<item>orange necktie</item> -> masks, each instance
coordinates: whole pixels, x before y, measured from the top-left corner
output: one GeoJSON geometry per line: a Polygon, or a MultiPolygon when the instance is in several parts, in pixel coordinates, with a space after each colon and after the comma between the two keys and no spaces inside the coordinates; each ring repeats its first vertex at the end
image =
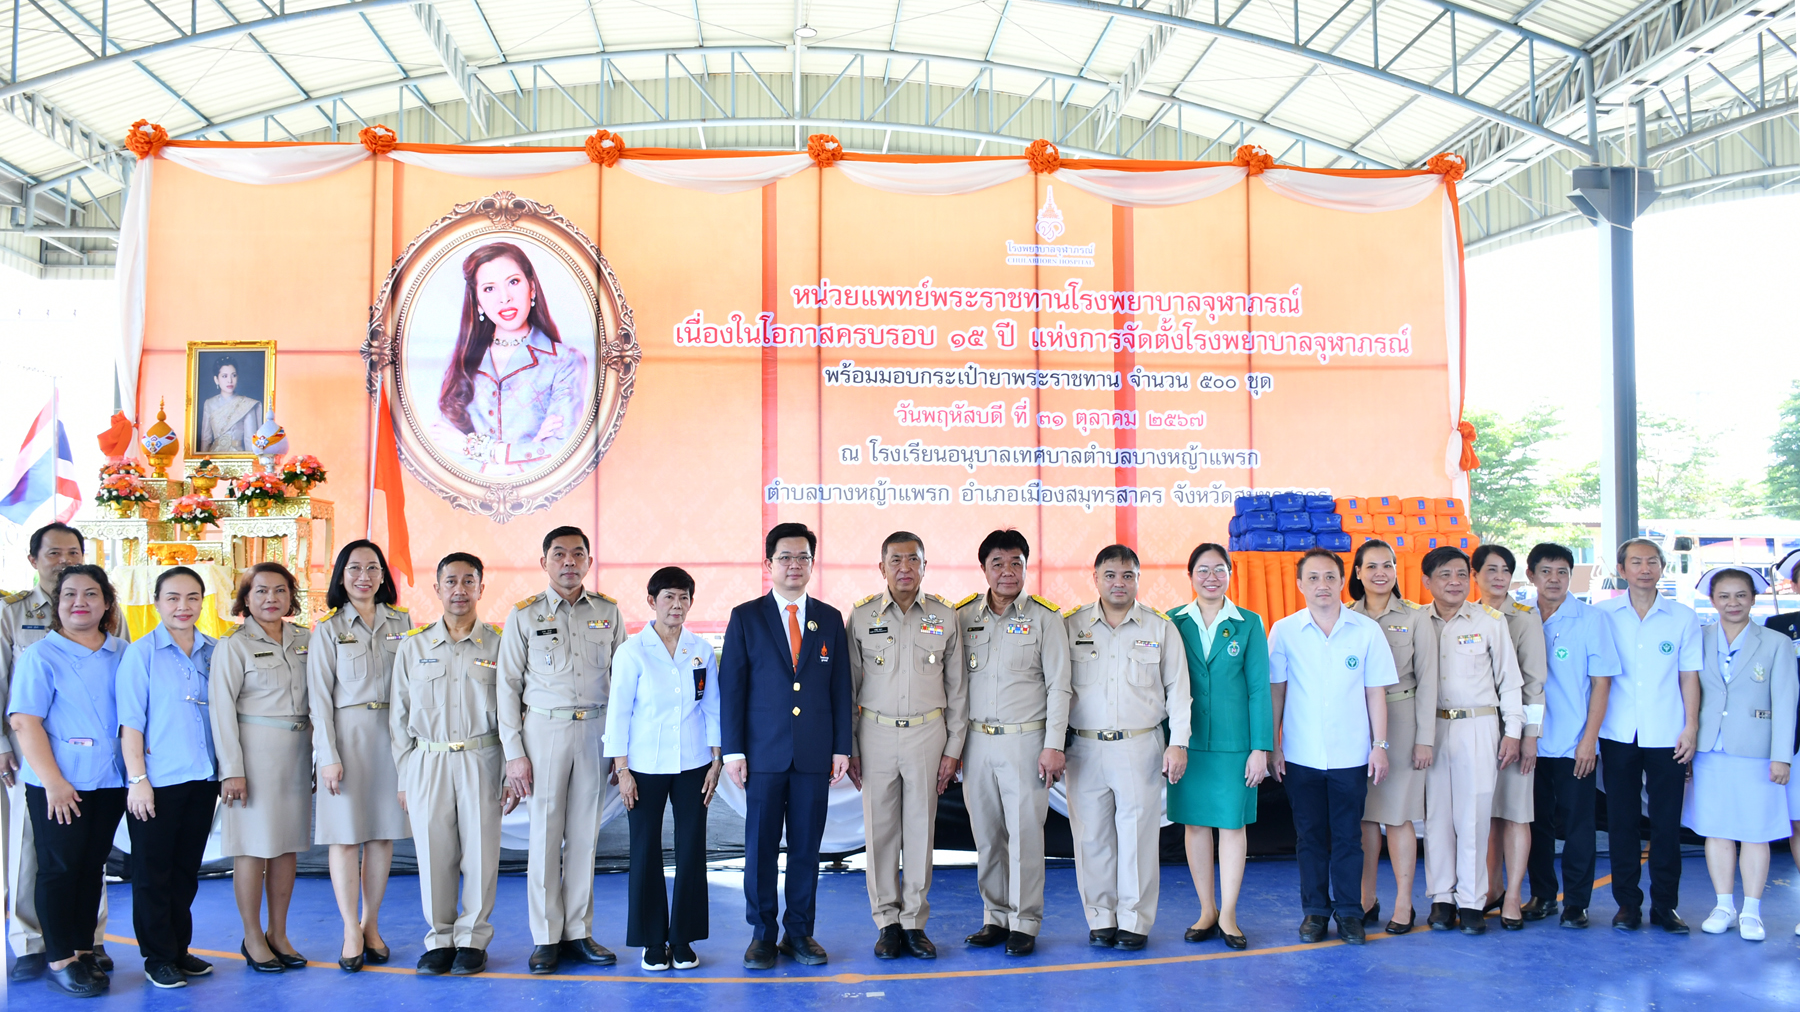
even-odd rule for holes
{"type": "Polygon", "coordinates": [[[788,629],[790,640],[793,665],[797,673],[801,649],[802,632],[797,617],[799,605],[795,604],[790,604],[785,606],[788,616],[788,629]]]}

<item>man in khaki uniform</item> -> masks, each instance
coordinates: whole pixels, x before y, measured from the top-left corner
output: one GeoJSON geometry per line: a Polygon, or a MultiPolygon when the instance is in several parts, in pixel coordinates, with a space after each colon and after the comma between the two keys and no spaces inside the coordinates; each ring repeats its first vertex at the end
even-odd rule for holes
{"type": "Polygon", "coordinates": [[[531,973],[551,974],[562,957],[597,965],[614,965],[617,956],[592,940],[594,861],[601,814],[613,789],[601,758],[611,656],[627,635],[614,599],[584,589],[583,582],[592,562],[587,536],[576,527],[559,527],[545,536],[541,564],[550,579],[549,589],[515,604],[505,621],[499,658],[499,719],[508,790],[527,800],[531,822],[528,861],[529,924],[535,945],[528,964],[531,973]]]}
{"type": "Polygon", "coordinates": [[[968,728],[967,674],[961,662],[960,635],[954,606],[942,597],[919,592],[925,565],[923,539],[905,531],[890,534],[882,544],[880,568],[889,589],[855,603],[846,621],[854,701],[857,707],[849,774],[862,793],[867,845],[866,879],[873,918],[880,932],[874,950],[877,957],[890,960],[905,952],[922,959],[936,958],[936,947],[925,934],[938,798],[955,774],[968,728]]]}
{"type": "Polygon", "coordinates": [[[979,547],[978,558],[991,588],[987,594],[972,594],[958,605],[958,622],[968,669],[969,735],[963,754],[963,797],[977,849],[978,886],[984,905],[984,926],[965,941],[979,948],[1005,943],[1008,955],[1023,956],[1032,953],[1043,916],[1045,879],[1044,830],[1050,785],[1062,776],[1071,691],[1067,634],[1058,607],[1041,597],[1022,595],[1030,546],[1017,530],[992,531],[979,547]]]}
{"type": "MultiPolygon", "coordinates": [[[[35,903],[37,864],[33,833],[24,799],[24,783],[17,773],[22,756],[16,749],[10,729],[0,730],[0,777],[7,788],[0,796],[0,819],[6,826],[6,882],[9,911],[8,940],[17,958],[8,979],[16,983],[41,977],[46,970],[45,947],[35,903]]],[[[9,697],[11,672],[23,650],[47,636],[55,608],[50,595],[63,569],[84,563],[85,540],[78,530],[60,523],[51,523],[35,531],[30,538],[28,558],[39,577],[36,587],[5,596],[0,607],[0,711],[9,697]]],[[[102,889],[93,952],[102,969],[110,972],[113,962],[102,947],[108,918],[107,895],[102,889]]]]}
{"type": "Polygon", "coordinates": [[[498,724],[497,675],[501,630],[477,621],[476,610],[482,591],[483,568],[479,557],[455,552],[438,563],[435,590],[445,611],[438,623],[409,630],[401,642],[393,666],[390,721],[394,759],[400,777],[400,804],[408,811],[417,855],[420,895],[428,930],[417,970],[423,974],[473,975],[486,968],[486,949],[493,935],[490,919],[495,900],[502,814],[516,805],[516,799],[504,796],[503,758],[498,724]],[[460,873],[462,902],[459,914],[457,900],[460,873]]]}
{"type": "Polygon", "coordinates": [[[1498,771],[1487,860],[1489,884],[1484,911],[1499,907],[1503,926],[1511,930],[1522,929],[1524,920],[1540,920],[1555,897],[1535,897],[1529,906],[1521,905],[1523,884],[1531,848],[1531,826],[1535,816],[1535,790],[1538,740],[1544,715],[1548,665],[1543,621],[1535,609],[1512,598],[1510,589],[1517,562],[1512,552],[1503,546],[1483,544],[1473,553],[1471,562],[1481,605],[1503,614],[1522,677],[1521,695],[1524,724],[1519,761],[1498,771]]]}
{"type": "Polygon", "coordinates": [[[1471,583],[1469,558],[1457,548],[1441,547],[1426,554],[1422,568],[1433,602],[1430,618],[1439,637],[1439,685],[1435,758],[1427,777],[1426,838],[1427,890],[1433,900],[1427,924],[1435,931],[1458,926],[1466,934],[1485,933],[1483,908],[1488,888],[1486,863],[1496,780],[1501,769],[1518,759],[1523,719],[1520,670],[1503,614],[1467,599],[1471,583]]]}
{"type": "Polygon", "coordinates": [[[1191,719],[1191,698],[1185,651],[1178,632],[1167,616],[1137,601],[1139,561],[1128,546],[1112,544],[1097,554],[1094,577],[1100,600],[1064,613],[1072,668],[1067,793],[1079,888],[1093,946],[1142,950],[1155,919],[1159,893],[1159,838],[1163,811],[1160,777],[1177,783],[1185,771],[1191,719]],[[1169,721],[1169,741],[1164,746],[1160,725],[1169,721]]]}

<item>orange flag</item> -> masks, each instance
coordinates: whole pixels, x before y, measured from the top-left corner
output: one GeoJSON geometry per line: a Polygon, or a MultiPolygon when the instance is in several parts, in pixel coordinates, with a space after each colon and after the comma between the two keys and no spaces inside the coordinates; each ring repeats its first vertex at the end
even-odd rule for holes
{"type": "Polygon", "coordinates": [[[111,459],[129,455],[132,443],[133,425],[122,411],[117,411],[112,417],[108,428],[98,435],[98,444],[103,453],[111,459]]]}
{"type": "Polygon", "coordinates": [[[386,505],[388,533],[387,556],[391,567],[406,578],[409,586],[414,584],[414,578],[405,508],[402,466],[398,458],[397,441],[392,425],[387,393],[384,384],[381,391],[376,452],[374,487],[383,492],[386,505]]]}

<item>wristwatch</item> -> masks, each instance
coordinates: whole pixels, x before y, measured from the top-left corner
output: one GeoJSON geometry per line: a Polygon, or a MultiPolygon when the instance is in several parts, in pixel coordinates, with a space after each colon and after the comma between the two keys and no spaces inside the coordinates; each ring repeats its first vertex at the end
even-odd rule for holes
{"type": "Polygon", "coordinates": [[[148,779],[148,774],[132,776],[127,778],[128,786],[134,786],[148,779]]]}
{"type": "Polygon", "coordinates": [[[1385,740],[1378,740],[1373,742],[1371,746],[1386,750],[1389,748],[1389,743],[1385,740]]]}

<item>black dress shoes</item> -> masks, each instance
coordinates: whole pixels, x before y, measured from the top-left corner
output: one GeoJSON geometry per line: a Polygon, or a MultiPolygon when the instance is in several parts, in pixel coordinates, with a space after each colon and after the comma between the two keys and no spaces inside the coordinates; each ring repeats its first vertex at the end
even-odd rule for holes
{"type": "Polygon", "coordinates": [[[1584,909],[1564,909],[1558,925],[1563,928],[1584,929],[1589,926],[1589,919],[1587,913],[1584,909]]]}
{"type": "Polygon", "coordinates": [[[1007,937],[1005,949],[1006,954],[1010,956],[1024,956],[1032,954],[1035,950],[1035,940],[1036,936],[1017,931],[1010,931],[1007,937]]]}
{"type": "Polygon", "coordinates": [[[576,940],[566,940],[561,943],[561,956],[596,966],[610,966],[615,964],[617,960],[616,954],[595,942],[590,937],[576,940]]]}
{"type": "Polygon", "coordinates": [[[90,974],[96,978],[104,985],[110,986],[110,979],[108,971],[101,969],[96,956],[90,951],[79,956],[78,961],[83,963],[88,967],[90,974]]]}
{"type": "Polygon", "coordinates": [[[19,956],[9,971],[8,978],[10,982],[20,982],[35,979],[44,975],[47,969],[47,957],[41,952],[19,956]]]}
{"type": "Polygon", "coordinates": [[[339,957],[337,961],[339,968],[347,972],[358,972],[363,968],[365,961],[364,953],[360,952],[350,958],[339,957]]]}
{"type": "Polygon", "coordinates": [[[1107,928],[1091,929],[1089,933],[1089,946],[1110,948],[1114,947],[1117,932],[1117,928],[1109,927],[1107,928]]]}
{"type": "Polygon", "coordinates": [[[1433,902],[1428,915],[1427,925],[1430,929],[1436,931],[1448,931],[1457,927],[1457,911],[1453,904],[1447,903],[1433,902]]]}
{"type": "MultiPolygon", "coordinates": [[[[440,947],[427,950],[419,959],[416,966],[416,973],[423,975],[442,975],[448,973],[453,967],[458,950],[452,947],[440,947]]],[[[532,972],[541,972],[533,968],[532,972]]]]}
{"type": "MultiPolygon", "coordinates": [[[[528,964],[529,973],[541,975],[554,973],[558,966],[560,955],[560,947],[556,945],[535,945],[529,957],[528,964]]],[[[771,954],[771,966],[774,959],[771,954]]]]}
{"type": "Polygon", "coordinates": [[[1357,945],[1362,945],[1366,943],[1366,928],[1363,919],[1358,917],[1339,917],[1338,922],[1338,930],[1340,939],[1346,944],[1357,945]]]}
{"type": "Polygon", "coordinates": [[[1392,935],[1403,935],[1411,932],[1416,923],[1416,909],[1409,907],[1409,920],[1404,925],[1391,918],[1383,928],[1386,933],[1392,935]]]}
{"type": "Polygon", "coordinates": [[[459,947],[454,950],[455,955],[450,974],[464,976],[480,974],[487,968],[487,958],[485,950],[472,947],[459,947]]]}
{"type": "Polygon", "coordinates": [[[906,949],[913,957],[921,959],[937,959],[937,951],[935,945],[927,936],[923,929],[906,929],[904,933],[906,949]]]}
{"type": "Polygon", "coordinates": [[[372,965],[380,965],[388,963],[391,957],[391,949],[387,948],[378,949],[365,945],[363,956],[365,963],[372,965]]]}
{"type": "Polygon", "coordinates": [[[266,961],[258,961],[249,955],[247,949],[247,943],[241,942],[240,951],[247,966],[256,972],[269,973],[276,973],[283,972],[284,966],[277,956],[266,961]]]}
{"type": "Polygon", "coordinates": [[[1660,925],[1668,934],[1687,935],[1691,932],[1689,927],[1682,919],[1677,911],[1672,908],[1660,910],[1652,907],[1650,914],[1650,920],[1653,925],[1660,925]]]}
{"type": "Polygon", "coordinates": [[[103,945],[96,944],[91,951],[94,964],[102,972],[110,974],[114,969],[114,961],[106,952],[103,945]]]}
{"type": "Polygon", "coordinates": [[[784,934],[778,948],[781,953],[804,965],[814,966],[827,964],[828,959],[827,952],[810,936],[796,938],[790,934],[784,934]]]}
{"type": "Polygon", "coordinates": [[[966,937],[965,944],[976,947],[988,948],[1008,941],[1010,932],[1004,926],[993,924],[985,924],[979,931],[966,937]]]}
{"type": "Polygon", "coordinates": [[[1558,912],[1558,903],[1554,900],[1541,897],[1533,897],[1531,901],[1521,906],[1524,921],[1534,921],[1546,919],[1558,912]]]}
{"type": "Polygon", "coordinates": [[[306,967],[307,961],[304,956],[296,952],[285,953],[279,950],[265,934],[265,944],[269,947],[275,958],[284,969],[297,969],[306,967]]]}
{"type": "Polygon", "coordinates": [[[1366,927],[1371,927],[1380,922],[1380,916],[1381,906],[1378,900],[1374,906],[1363,911],[1361,922],[1366,927]]]}
{"type": "Polygon", "coordinates": [[[1225,932],[1221,929],[1220,936],[1226,946],[1231,949],[1236,950],[1243,950],[1247,948],[1247,936],[1240,934],[1235,935],[1225,932]]]}
{"type": "Polygon", "coordinates": [[[888,960],[897,958],[907,951],[905,932],[897,922],[881,927],[873,951],[877,958],[888,960]]]}
{"type": "Polygon", "coordinates": [[[1305,916],[1299,928],[1299,938],[1304,943],[1317,943],[1324,939],[1329,923],[1328,917],[1310,914],[1305,916]]]}
{"type": "Polygon", "coordinates": [[[46,963],[46,981],[52,989],[74,997],[84,998],[97,996],[107,991],[108,983],[105,978],[97,976],[93,968],[81,960],[77,959],[60,969],[49,969],[46,963]]]}
{"type": "Polygon", "coordinates": [[[1629,909],[1621,908],[1612,919],[1612,927],[1617,930],[1637,931],[1641,927],[1642,919],[1641,911],[1635,908],[1629,909]]]}
{"type": "Polygon", "coordinates": [[[1485,914],[1480,910],[1472,908],[1459,908],[1458,913],[1460,922],[1459,930],[1466,935],[1476,935],[1485,934],[1486,929],[1485,914]]]}
{"type": "Polygon", "coordinates": [[[1147,942],[1147,935],[1120,929],[1115,932],[1114,948],[1123,951],[1138,951],[1144,949],[1147,942]]]}
{"type": "Polygon", "coordinates": [[[1199,943],[1211,940],[1219,931],[1217,923],[1204,928],[1190,927],[1184,931],[1184,941],[1192,943],[1199,943]]]}
{"type": "Polygon", "coordinates": [[[776,947],[766,939],[752,939],[746,949],[743,959],[743,966],[748,969],[763,970],[773,969],[776,964],[776,947]]]}

